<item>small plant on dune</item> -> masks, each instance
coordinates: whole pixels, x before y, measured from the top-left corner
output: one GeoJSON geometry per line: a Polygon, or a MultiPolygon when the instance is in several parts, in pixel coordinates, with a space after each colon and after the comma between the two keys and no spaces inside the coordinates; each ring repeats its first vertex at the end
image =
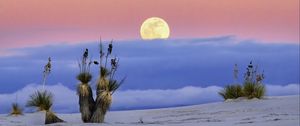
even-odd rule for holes
{"type": "Polygon", "coordinates": [[[21,115],[23,115],[22,109],[20,107],[17,103],[13,103],[12,105],[12,109],[10,115],[16,116],[21,115]]]}
{"type": "MultiPolygon", "coordinates": [[[[241,85],[239,84],[235,84],[233,85],[229,85],[225,86],[223,90],[219,92],[219,96],[220,94],[225,100],[228,99],[235,99],[243,96],[243,89],[241,85]]],[[[238,77],[238,67],[236,63],[234,66],[234,68],[233,72],[234,78],[235,83],[237,83],[238,77]]]]}
{"type": "MultiPolygon", "coordinates": [[[[245,78],[244,83],[242,86],[238,84],[232,85],[228,85],[220,92],[219,93],[225,100],[228,99],[235,99],[241,97],[246,97],[249,99],[256,98],[261,99],[265,94],[265,88],[263,84],[262,83],[263,78],[264,80],[264,75],[262,72],[261,74],[257,72],[258,70],[258,66],[255,67],[255,70],[252,63],[252,61],[251,61],[247,68],[247,72],[245,73],[244,78],[245,78]]],[[[238,72],[237,65],[237,64],[235,64],[234,73],[234,78],[237,83],[238,72]]]]}
{"type": "Polygon", "coordinates": [[[64,122],[63,120],[59,118],[51,111],[51,107],[53,103],[53,97],[52,93],[45,90],[43,91],[37,91],[33,94],[30,96],[30,100],[28,101],[26,106],[29,107],[36,107],[38,111],[45,111],[46,113],[45,124],[48,124],[60,122],[64,122]]]}
{"type": "Polygon", "coordinates": [[[111,58],[111,56],[113,48],[112,42],[109,44],[106,55],[103,49],[103,47],[101,41],[100,44],[100,61],[93,61],[93,63],[90,59],[88,63],[87,64],[88,54],[88,50],[87,48],[83,56],[82,61],[83,62],[79,63],[80,73],[76,78],[82,82],[79,85],[78,90],[80,110],[83,122],[101,123],[104,122],[104,118],[106,113],[109,109],[111,105],[112,101],[112,96],[114,93],[120,86],[124,81],[124,79],[120,81],[118,81],[114,78],[117,70],[118,66],[119,59],[115,57],[111,58]],[[98,65],[99,65],[99,74],[100,74],[96,84],[96,99],[94,100],[92,95],[92,91],[88,83],[92,77],[89,72],[91,63],[98,65]],[[110,58],[110,66],[109,68],[108,64],[110,58]],[[86,80],[86,82],[81,81],[86,80]],[[80,78],[84,78],[85,79],[80,79],[80,78]],[[78,77],[81,76],[83,77],[78,77]]]}
{"type": "Polygon", "coordinates": [[[38,111],[45,111],[46,113],[45,120],[45,124],[48,124],[60,122],[64,122],[64,121],[56,116],[51,110],[51,108],[53,104],[53,94],[50,92],[44,89],[45,88],[44,85],[45,85],[47,76],[50,74],[51,66],[51,59],[49,56],[48,63],[45,65],[44,70],[43,83],[43,87],[42,91],[37,91],[33,94],[31,95],[29,100],[26,105],[28,107],[36,107],[38,111]]]}
{"type": "Polygon", "coordinates": [[[238,85],[227,85],[220,93],[219,91],[219,95],[221,95],[225,100],[228,99],[235,99],[243,96],[243,88],[242,86],[237,84],[238,85]]]}
{"type": "Polygon", "coordinates": [[[254,68],[252,63],[251,61],[247,68],[247,72],[245,74],[245,81],[243,87],[244,96],[248,98],[249,99],[256,98],[260,99],[264,97],[266,90],[265,92],[265,87],[262,83],[262,82],[265,77],[264,78],[264,73],[258,73],[258,65],[254,68]]]}

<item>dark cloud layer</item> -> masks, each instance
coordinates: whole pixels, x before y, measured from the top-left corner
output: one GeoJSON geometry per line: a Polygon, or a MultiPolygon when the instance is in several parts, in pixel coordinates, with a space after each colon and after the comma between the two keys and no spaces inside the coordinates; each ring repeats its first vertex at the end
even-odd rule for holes
{"type": "MultiPolygon", "coordinates": [[[[232,36],[224,36],[222,37],[195,39],[158,40],[148,41],[135,40],[131,41],[117,42],[114,45],[115,53],[121,60],[118,78],[126,76],[128,78],[120,90],[135,89],[147,90],[145,89],[176,89],[188,86],[199,86],[204,87],[213,85],[220,86],[233,82],[232,70],[235,63],[239,64],[240,72],[240,82],[242,79],[242,74],[245,70],[246,65],[252,60],[260,66],[265,72],[266,78],[264,82],[274,84],[280,84],[299,83],[299,45],[293,44],[265,44],[253,41],[238,41],[232,36]]],[[[0,57],[0,84],[2,85],[0,93],[10,93],[15,91],[24,87],[29,83],[40,83],[42,79],[43,66],[47,61],[48,56],[53,57],[53,69],[48,81],[49,84],[60,83],[64,84],[67,88],[75,89],[76,84],[78,83],[75,77],[78,72],[77,61],[85,48],[89,48],[94,59],[98,57],[98,42],[89,42],[87,43],[75,44],[71,45],[67,44],[51,45],[18,49],[9,49],[21,55],[4,57],[0,57]]],[[[96,66],[93,66],[94,79],[91,84],[94,85],[98,70],[96,66]]]]}

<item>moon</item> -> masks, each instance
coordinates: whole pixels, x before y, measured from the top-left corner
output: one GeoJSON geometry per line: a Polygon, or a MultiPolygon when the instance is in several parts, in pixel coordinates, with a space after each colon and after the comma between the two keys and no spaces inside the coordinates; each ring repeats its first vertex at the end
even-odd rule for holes
{"type": "Polygon", "coordinates": [[[166,21],[161,18],[157,17],[153,17],[146,19],[142,24],[140,30],[140,34],[142,39],[146,40],[157,39],[165,39],[169,38],[170,32],[169,26],[166,21]]]}

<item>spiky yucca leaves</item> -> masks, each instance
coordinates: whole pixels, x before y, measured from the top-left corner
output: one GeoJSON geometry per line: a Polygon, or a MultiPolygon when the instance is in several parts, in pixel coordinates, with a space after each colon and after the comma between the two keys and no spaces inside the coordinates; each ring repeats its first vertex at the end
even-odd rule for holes
{"type": "Polygon", "coordinates": [[[243,88],[244,96],[248,98],[249,99],[256,98],[261,99],[265,94],[265,86],[262,84],[250,82],[245,82],[243,88]]]}
{"type": "Polygon", "coordinates": [[[12,110],[10,114],[11,115],[15,116],[22,115],[23,115],[22,109],[20,107],[17,103],[13,103],[12,106],[12,110]]]}
{"type": "Polygon", "coordinates": [[[30,100],[28,101],[26,106],[31,107],[37,107],[38,109],[38,111],[46,111],[50,110],[51,107],[53,103],[53,97],[52,93],[45,90],[46,91],[37,91],[33,94],[30,96],[30,100]]]}
{"type": "Polygon", "coordinates": [[[119,83],[117,80],[110,80],[109,83],[108,87],[109,93],[110,91],[112,95],[121,85],[124,81],[126,79],[122,79],[119,83]]]}
{"type": "Polygon", "coordinates": [[[76,78],[78,78],[76,79],[83,83],[87,83],[86,84],[91,81],[92,77],[92,75],[88,72],[81,72],[83,73],[79,73],[76,78]]]}
{"type": "Polygon", "coordinates": [[[239,97],[242,97],[243,95],[243,89],[241,85],[235,84],[237,85],[227,85],[220,93],[219,91],[219,95],[221,95],[225,100],[228,99],[235,99],[239,97]]]}

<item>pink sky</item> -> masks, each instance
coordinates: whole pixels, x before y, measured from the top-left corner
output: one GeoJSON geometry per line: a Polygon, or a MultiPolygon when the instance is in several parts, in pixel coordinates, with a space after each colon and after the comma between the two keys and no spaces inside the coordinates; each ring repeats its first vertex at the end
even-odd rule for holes
{"type": "Polygon", "coordinates": [[[204,0],[115,0],[0,0],[0,49],[7,48],[30,46],[47,44],[51,43],[68,42],[70,43],[96,40],[101,36],[105,39],[125,40],[128,39],[140,39],[139,30],[141,24],[146,18],[154,16],[164,18],[168,23],[171,30],[171,38],[192,38],[207,37],[229,35],[235,35],[239,38],[244,39],[254,39],[266,42],[276,42],[299,43],[299,0],[204,0]]]}

